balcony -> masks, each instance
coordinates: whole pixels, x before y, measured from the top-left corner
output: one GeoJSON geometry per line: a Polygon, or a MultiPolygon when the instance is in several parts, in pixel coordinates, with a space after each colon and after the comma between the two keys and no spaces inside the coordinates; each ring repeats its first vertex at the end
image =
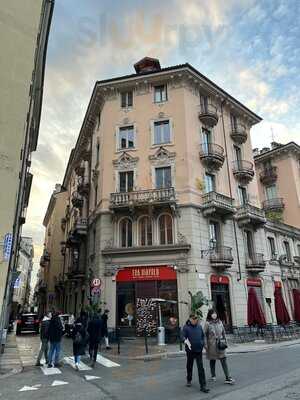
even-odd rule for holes
{"type": "Polygon", "coordinates": [[[68,248],[75,248],[79,246],[80,244],[80,237],[77,235],[75,235],[73,230],[72,230],[68,233],[65,247],[68,248]]]}
{"type": "Polygon", "coordinates": [[[74,267],[72,269],[71,267],[67,273],[68,280],[73,281],[83,280],[85,277],[85,272],[82,268],[78,268],[74,267]]]}
{"type": "Polygon", "coordinates": [[[44,268],[45,267],[49,264],[50,260],[50,252],[49,254],[48,250],[44,249],[43,252],[43,253],[40,259],[40,266],[44,268]]]}
{"type": "Polygon", "coordinates": [[[210,259],[209,257],[211,267],[223,270],[231,267],[233,263],[232,249],[231,247],[221,246],[217,246],[217,247],[211,250],[210,255],[210,259]]]}
{"type": "Polygon", "coordinates": [[[88,196],[90,188],[90,186],[88,180],[82,177],[79,177],[78,181],[77,190],[79,194],[79,195],[84,196],[88,196]]]}
{"type": "Polygon", "coordinates": [[[239,227],[252,227],[255,229],[265,224],[266,222],[265,214],[263,210],[248,203],[245,204],[237,208],[236,219],[238,223],[239,227]]]}
{"type": "Polygon", "coordinates": [[[263,209],[267,212],[273,211],[276,212],[282,212],[285,206],[283,199],[284,198],[272,198],[274,199],[270,199],[263,201],[263,209]]]}
{"type": "Polygon", "coordinates": [[[202,196],[202,207],[203,215],[206,217],[219,216],[224,217],[233,215],[236,211],[236,209],[233,205],[233,199],[229,197],[214,191],[210,191],[212,192],[207,193],[202,196]]]}
{"type": "Polygon", "coordinates": [[[88,225],[87,219],[83,218],[77,218],[74,224],[73,234],[76,236],[85,236],[87,235],[88,225]]]}
{"type": "Polygon", "coordinates": [[[249,255],[246,261],[246,269],[248,272],[255,273],[259,273],[264,271],[265,269],[266,263],[264,259],[264,255],[261,253],[253,253],[250,257],[249,255]]]}
{"type": "Polygon", "coordinates": [[[233,173],[235,177],[239,182],[243,184],[247,184],[253,179],[254,175],[254,168],[252,163],[248,161],[242,160],[237,160],[233,162],[233,173]]]}
{"type": "Polygon", "coordinates": [[[73,207],[80,208],[84,207],[83,206],[83,203],[84,201],[82,196],[77,192],[73,192],[71,200],[73,207]]]}
{"type": "Polygon", "coordinates": [[[210,104],[205,104],[207,105],[202,105],[200,106],[199,117],[200,121],[205,125],[210,127],[214,127],[218,122],[218,114],[217,109],[214,105],[210,104]]]}
{"type": "Polygon", "coordinates": [[[260,179],[261,183],[267,186],[275,183],[278,177],[277,171],[277,167],[273,166],[274,167],[269,167],[264,169],[260,174],[260,179]]]}
{"type": "Polygon", "coordinates": [[[237,123],[233,128],[232,126],[231,136],[232,140],[236,143],[238,144],[242,144],[246,142],[248,137],[246,128],[244,125],[237,123]]]}
{"type": "Polygon", "coordinates": [[[222,166],[224,162],[225,157],[224,156],[224,149],[220,145],[212,143],[202,143],[200,146],[200,151],[199,153],[200,159],[205,166],[209,169],[215,170],[219,170],[222,166]]]}
{"type": "Polygon", "coordinates": [[[159,206],[164,205],[176,204],[175,190],[172,186],[168,188],[155,189],[127,192],[123,192],[111,193],[110,200],[110,209],[122,209],[139,207],[143,207],[151,205],[155,205],[159,206]]]}

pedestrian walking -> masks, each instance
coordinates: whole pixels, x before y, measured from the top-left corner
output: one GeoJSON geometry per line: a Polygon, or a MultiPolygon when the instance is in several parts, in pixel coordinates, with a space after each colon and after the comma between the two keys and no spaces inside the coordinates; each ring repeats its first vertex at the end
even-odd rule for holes
{"type": "Polygon", "coordinates": [[[87,333],[84,325],[82,320],[79,318],[75,323],[74,328],[72,333],[73,345],[73,351],[75,366],[76,370],[79,370],[80,359],[83,354],[84,356],[87,342],[87,333]]]}
{"type": "Polygon", "coordinates": [[[207,320],[204,329],[205,336],[206,342],[206,352],[207,358],[210,362],[211,378],[212,381],[216,381],[216,361],[220,360],[224,372],[225,378],[225,384],[234,384],[234,381],[230,375],[227,363],[226,354],[227,343],[224,326],[221,320],[220,320],[216,311],[210,308],[207,315],[207,320]]]}
{"type": "Polygon", "coordinates": [[[107,350],[111,349],[111,347],[109,345],[108,328],[108,318],[109,310],[107,309],[105,309],[103,314],[102,315],[101,320],[102,318],[102,336],[104,337],[105,341],[105,345],[107,350]]]}
{"type": "Polygon", "coordinates": [[[54,360],[54,366],[57,367],[61,366],[59,362],[60,356],[61,346],[61,342],[63,335],[64,331],[63,330],[63,326],[60,318],[58,312],[54,312],[50,321],[49,326],[49,334],[50,348],[48,360],[48,366],[50,369],[53,365],[53,358],[54,360]]]}
{"type": "Polygon", "coordinates": [[[200,390],[205,393],[209,393],[209,389],[206,386],[206,382],[205,373],[203,365],[202,351],[203,351],[205,340],[203,329],[199,323],[198,316],[192,313],[189,318],[182,331],[182,335],[184,340],[186,353],[187,357],[187,362],[186,366],[187,370],[187,381],[186,386],[190,387],[192,382],[193,368],[194,360],[196,360],[198,371],[198,375],[200,386],[200,390]]]}
{"type": "Polygon", "coordinates": [[[48,352],[49,332],[49,328],[51,317],[51,313],[47,313],[42,320],[40,331],[40,336],[41,344],[39,352],[37,359],[36,366],[43,366],[43,364],[41,364],[41,359],[44,354],[46,364],[48,364],[48,352]]]}
{"type": "Polygon", "coordinates": [[[96,362],[99,344],[100,344],[102,337],[102,320],[99,315],[98,313],[95,313],[90,321],[89,321],[87,330],[89,337],[89,353],[91,361],[91,366],[94,367],[96,362]]]}

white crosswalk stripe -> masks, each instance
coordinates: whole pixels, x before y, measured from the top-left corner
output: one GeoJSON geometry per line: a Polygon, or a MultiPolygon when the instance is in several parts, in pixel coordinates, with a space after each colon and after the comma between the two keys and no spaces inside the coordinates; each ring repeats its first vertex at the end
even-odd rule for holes
{"type": "MultiPolygon", "coordinates": [[[[74,357],[64,357],[64,359],[63,359],[65,363],[69,364],[72,368],[76,369],[75,366],[74,357]]],[[[92,368],[88,366],[81,361],[78,366],[79,371],[83,371],[92,370],[92,368]]]]}
{"type": "Polygon", "coordinates": [[[42,366],[44,367],[40,367],[44,375],[53,375],[60,374],[62,373],[59,368],[54,368],[56,367],[50,368],[46,367],[48,366],[42,366]]]}
{"type": "Polygon", "coordinates": [[[109,368],[116,367],[120,367],[120,364],[114,362],[104,357],[100,354],[98,354],[97,357],[97,362],[102,365],[109,368]]]}

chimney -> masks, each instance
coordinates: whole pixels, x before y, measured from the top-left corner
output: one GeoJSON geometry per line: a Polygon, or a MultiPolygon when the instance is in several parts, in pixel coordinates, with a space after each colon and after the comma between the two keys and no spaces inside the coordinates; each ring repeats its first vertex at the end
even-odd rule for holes
{"type": "Polygon", "coordinates": [[[271,141],[271,146],[272,150],[282,146],[282,144],[274,141],[272,143],[271,141]]]}
{"type": "Polygon", "coordinates": [[[261,149],[260,154],[263,154],[271,150],[270,149],[269,147],[265,147],[261,149]]]}

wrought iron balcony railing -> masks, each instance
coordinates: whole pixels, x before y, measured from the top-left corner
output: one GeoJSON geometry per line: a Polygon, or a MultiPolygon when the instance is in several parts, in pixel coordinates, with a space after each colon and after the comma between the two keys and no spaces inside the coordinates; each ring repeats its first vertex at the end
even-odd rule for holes
{"type": "Polygon", "coordinates": [[[210,253],[210,263],[212,267],[219,268],[229,268],[232,264],[233,262],[232,249],[231,247],[221,246],[217,246],[211,250],[210,253]]]}
{"type": "Polygon", "coordinates": [[[277,167],[275,166],[271,166],[273,167],[264,168],[264,169],[260,174],[260,181],[265,185],[270,185],[277,181],[278,176],[277,171],[277,167]]]}
{"type": "Polygon", "coordinates": [[[248,255],[246,262],[246,269],[252,272],[261,272],[265,269],[266,263],[264,259],[264,254],[260,253],[253,253],[250,255],[248,255]]]}
{"type": "Polygon", "coordinates": [[[201,145],[200,143],[200,148],[199,155],[202,162],[208,167],[213,169],[217,169],[217,170],[221,168],[224,162],[225,157],[224,156],[224,151],[223,147],[217,144],[213,143],[202,143],[201,145]]]}
{"type": "Polygon", "coordinates": [[[211,216],[217,214],[223,216],[227,214],[233,214],[237,211],[233,204],[234,200],[228,196],[212,191],[202,195],[202,207],[204,216],[211,216]]]}
{"type": "Polygon", "coordinates": [[[132,207],[154,204],[159,204],[172,202],[176,202],[175,190],[173,187],[167,188],[144,190],[128,192],[123,192],[111,193],[110,202],[110,208],[132,207]]]}
{"type": "Polygon", "coordinates": [[[211,127],[215,126],[218,122],[218,114],[217,107],[212,104],[201,104],[200,106],[199,117],[200,121],[207,125],[211,127]]]}
{"type": "Polygon", "coordinates": [[[271,199],[268,199],[264,201],[263,202],[263,207],[265,211],[281,211],[283,210],[285,206],[283,198],[275,198],[271,199]]]}
{"type": "Polygon", "coordinates": [[[242,144],[246,142],[247,138],[248,137],[246,127],[242,124],[238,123],[234,126],[232,127],[231,136],[232,140],[236,143],[238,144],[242,144]]]}
{"type": "Polygon", "coordinates": [[[254,175],[254,170],[253,163],[249,161],[243,160],[237,160],[233,162],[233,173],[236,178],[243,183],[248,183],[253,179],[254,175]]]}

